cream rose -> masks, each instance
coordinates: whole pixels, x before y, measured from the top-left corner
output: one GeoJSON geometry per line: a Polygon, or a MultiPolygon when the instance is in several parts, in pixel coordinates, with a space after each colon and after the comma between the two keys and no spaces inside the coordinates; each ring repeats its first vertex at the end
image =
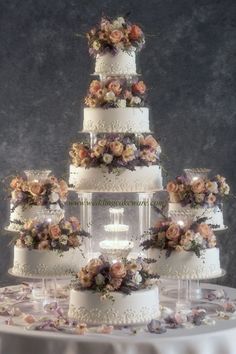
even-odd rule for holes
{"type": "Polygon", "coordinates": [[[102,264],[103,264],[101,260],[97,258],[98,259],[91,259],[87,265],[86,267],[86,271],[93,276],[97,274],[102,264]]]}
{"type": "Polygon", "coordinates": [[[124,149],[124,147],[122,143],[118,141],[115,141],[110,143],[110,147],[111,151],[114,156],[121,156],[124,149]]]}
{"type": "Polygon", "coordinates": [[[176,182],[172,181],[171,181],[169,182],[168,183],[166,189],[168,190],[166,191],[170,193],[174,193],[178,192],[178,184],[176,182]]]}
{"type": "Polygon", "coordinates": [[[203,180],[199,179],[197,180],[192,182],[191,187],[192,191],[195,193],[203,193],[205,189],[205,184],[203,180]]]}

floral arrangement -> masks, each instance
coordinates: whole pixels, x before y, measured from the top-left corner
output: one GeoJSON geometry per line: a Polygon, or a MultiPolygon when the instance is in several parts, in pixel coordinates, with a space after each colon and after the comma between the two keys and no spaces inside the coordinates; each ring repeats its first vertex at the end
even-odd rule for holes
{"type": "Polygon", "coordinates": [[[191,205],[191,207],[202,206],[212,207],[221,203],[223,197],[229,194],[230,188],[226,181],[224,177],[218,175],[211,179],[204,179],[198,178],[190,182],[186,176],[178,176],[175,180],[171,181],[167,184],[167,190],[169,194],[170,198],[170,202],[174,202],[181,203],[182,206],[191,205]]]}
{"type": "Polygon", "coordinates": [[[129,52],[134,50],[138,51],[141,50],[145,42],[144,35],[140,27],[134,24],[132,24],[123,17],[119,17],[113,20],[107,17],[102,17],[100,24],[96,27],[92,28],[86,35],[88,40],[89,50],[90,54],[94,56],[94,57],[99,54],[111,53],[112,55],[116,54],[119,49],[129,52]]]}
{"type": "Polygon", "coordinates": [[[55,204],[59,204],[62,209],[67,198],[68,190],[68,186],[66,182],[62,179],[58,180],[56,177],[52,176],[48,177],[48,179],[42,182],[36,181],[28,181],[27,179],[20,176],[15,176],[12,180],[10,184],[12,211],[18,206],[20,205],[24,207],[28,206],[37,205],[45,206],[46,208],[50,208],[50,205],[55,204]]]}
{"type": "Polygon", "coordinates": [[[143,81],[136,81],[130,84],[127,80],[123,79],[116,79],[112,78],[102,82],[98,80],[94,80],[90,83],[89,90],[88,94],[85,99],[85,103],[88,107],[95,108],[93,107],[112,108],[138,107],[144,106],[144,102],[146,90],[146,86],[143,81]]]}
{"type": "Polygon", "coordinates": [[[82,166],[87,168],[92,167],[97,167],[103,165],[108,167],[109,172],[121,167],[126,168],[131,170],[135,170],[135,166],[147,166],[159,163],[160,146],[156,140],[150,135],[144,137],[140,135],[139,144],[135,144],[134,140],[131,136],[111,135],[103,139],[99,139],[93,147],[91,148],[87,145],[83,143],[74,143],[69,153],[72,159],[72,164],[77,167],[82,166]]]}
{"type": "Polygon", "coordinates": [[[211,227],[205,223],[206,218],[200,218],[189,226],[184,227],[175,222],[170,219],[161,220],[157,222],[155,226],[150,229],[146,234],[150,237],[141,243],[141,247],[145,250],[152,248],[157,248],[162,250],[166,250],[166,257],[170,256],[172,251],[190,251],[195,253],[199,258],[201,254],[201,250],[209,248],[212,248],[216,246],[216,238],[211,227]]]}
{"type": "Polygon", "coordinates": [[[143,259],[139,258],[135,260],[128,260],[124,259],[121,261],[116,261],[115,263],[111,263],[101,256],[99,258],[91,259],[85,267],[84,267],[77,273],[75,282],[73,283],[73,287],[78,290],[90,290],[102,293],[101,294],[102,298],[112,298],[110,293],[115,291],[129,294],[134,291],[144,288],[151,284],[151,279],[156,279],[160,277],[154,274],[150,274],[148,270],[148,264],[143,259]]]}
{"type": "Polygon", "coordinates": [[[71,217],[67,220],[63,219],[58,224],[54,224],[47,222],[40,223],[34,220],[31,220],[25,223],[16,240],[14,244],[18,247],[41,250],[48,250],[67,251],[70,247],[75,248],[80,247],[83,237],[89,237],[90,235],[82,229],[79,220],[75,217],[71,217]]]}

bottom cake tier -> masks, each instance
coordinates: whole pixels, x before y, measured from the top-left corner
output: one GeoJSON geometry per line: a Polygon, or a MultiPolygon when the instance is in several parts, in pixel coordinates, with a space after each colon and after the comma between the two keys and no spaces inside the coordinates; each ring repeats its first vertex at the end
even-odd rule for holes
{"type": "Polygon", "coordinates": [[[13,267],[11,271],[13,275],[25,277],[34,277],[66,276],[78,271],[86,262],[84,257],[82,254],[80,249],[72,248],[67,251],[61,252],[49,250],[38,250],[18,247],[14,245],[14,256],[13,267]]]}
{"type": "Polygon", "coordinates": [[[136,291],[134,291],[129,295],[118,292],[110,292],[113,300],[109,299],[101,300],[101,294],[88,290],[76,290],[72,289],[70,292],[69,313],[68,312],[69,317],[89,325],[98,325],[102,324],[113,325],[120,325],[145,324],[159,316],[159,294],[157,285],[153,287],[136,291]]]}
{"type": "Polygon", "coordinates": [[[213,229],[217,230],[221,230],[225,228],[222,211],[218,206],[210,207],[202,207],[198,206],[193,208],[188,206],[183,207],[180,203],[169,203],[169,215],[170,217],[179,216],[183,215],[183,216],[187,215],[194,219],[205,217],[207,218],[207,219],[206,223],[214,225],[217,225],[217,227],[213,229]]]}
{"type": "Polygon", "coordinates": [[[136,167],[134,171],[123,168],[118,168],[114,171],[109,173],[107,167],[90,167],[92,168],[76,167],[70,164],[70,171],[69,184],[78,191],[99,192],[149,192],[161,190],[163,189],[162,182],[161,167],[157,165],[136,167]]]}
{"type": "Polygon", "coordinates": [[[220,266],[219,249],[214,247],[207,249],[201,251],[201,255],[199,258],[193,251],[179,251],[181,252],[173,251],[171,252],[170,256],[166,257],[166,250],[154,249],[150,249],[148,255],[151,259],[155,259],[157,261],[151,265],[153,273],[158,273],[162,277],[166,278],[183,279],[208,279],[216,277],[222,275],[222,270],[220,266]]]}

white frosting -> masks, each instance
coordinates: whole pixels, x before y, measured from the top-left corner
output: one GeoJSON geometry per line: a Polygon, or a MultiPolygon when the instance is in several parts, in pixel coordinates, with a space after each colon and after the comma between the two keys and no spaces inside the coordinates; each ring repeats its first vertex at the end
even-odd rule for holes
{"type": "Polygon", "coordinates": [[[136,75],[136,70],[135,51],[131,51],[128,53],[120,49],[115,55],[108,53],[100,55],[97,55],[96,59],[95,68],[95,74],[110,75],[136,75]]]}
{"type": "Polygon", "coordinates": [[[162,190],[162,182],[161,167],[157,165],[153,165],[148,167],[144,166],[135,168],[135,172],[124,168],[118,168],[113,172],[109,173],[106,166],[102,167],[93,168],[75,167],[74,165],[70,165],[70,171],[69,184],[74,186],[76,190],[86,192],[148,192],[162,190]]]}
{"type": "Polygon", "coordinates": [[[155,249],[153,248],[148,251],[148,256],[153,259],[157,259],[155,263],[151,264],[152,271],[156,273],[165,278],[193,279],[202,279],[213,278],[221,275],[222,271],[220,267],[219,250],[218,248],[214,248],[206,249],[201,251],[201,258],[197,257],[195,253],[190,251],[180,251],[182,252],[173,251],[169,257],[166,257],[166,250],[155,249]]]}
{"type": "Polygon", "coordinates": [[[100,300],[101,294],[86,290],[85,291],[71,290],[70,292],[69,313],[69,317],[73,318],[83,323],[90,325],[97,325],[101,324],[114,325],[121,325],[144,324],[159,316],[159,297],[158,288],[155,286],[151,288],[135,291],[128,295],[117,292],[110,293],[115,300],[113,303],[110,299],[100,300]]]}
{"type": "Polygon", "coordinates": [[[81,266],[85,265],[86,261],[82,254],[80,249],[72,248],[67,251],[60,253],[58,251],[44,250],[31,250],[24,248],[14,246],[14,260],[13,264],[12,273],[17,276],[30,277],[37,276],[59,276],[68,275],[79,270],[81,266]]]}
{"type": "Polygon", "coordinates": [[[120,133],[124,132],[133,133],[139,133],[150,132],[149,125],[149,109],[144,107],[136,108],[138,107],[127,107],[125,108],[110,108],[106,109],[100,108],[84,108],[84,114],[83,131],[87,131],[95,133],[105,132],[106,133],[120,133]]]}
{"type": "Polygon", "coordinates": [[[193,208],[189,206],[182,207],[180,203],[169,203],[169,216],[171,217],[175,216],[175,217],[179,215],[188,216],[193,219],[196,220],[197,218],[204,217],[208,218],[206,222],[207,223],[215,225],[219,225],[220,226],[214,230],[220,230],[225,228],[223,218],[223,214],[219,207],[217,206],[208,208],[204,207],[195,207],[193,208]]]}
{"type": "MultiPolygon", "coordinates": [[[[10,231],[14,231],[15,232],[19,231],[22,227],[23,226],[13,221],[19,221],[24,223],[25,222],[32,219],[39,221],[37,222],[42,222],[51,219],[52,224],[53,223],[58,223],[64,216],[64,209],[62,209],[58,204],[52,205],[50,205],[50,209],[48,209],[43,206],[18,206],[14,209],[15,210],[10,212],[10,223],[8,227],[6,228],[10,231]]],[[[9,206],[12,210],[13,205],[9,206]]]]}

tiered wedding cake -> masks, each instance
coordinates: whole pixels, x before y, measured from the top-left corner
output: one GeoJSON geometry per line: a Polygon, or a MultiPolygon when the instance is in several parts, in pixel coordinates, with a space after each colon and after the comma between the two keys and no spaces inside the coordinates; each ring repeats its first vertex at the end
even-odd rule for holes
{"type": "Polygon", "coordinates": [[[64,219],[64,203],[66,200],[68,189],[66,182],[50,175],[50,171],[44,171],[36,170],[34,171],[25,171],[27,178],[23,177],[16,177],[10,182],[11,192],[11,204],[10,224],[6,230],[18,232],[14,247],[14,253],[13,268],[10,270],[13,275],[25,277],[48,277],[68,275],[79,270],[81,266],[85,263],[85,258],[83,254],[84,248],[82,237],[88,235],[83,231],[77,218],[72,217],[67,220],[64,219]]]}
{"type": "Polygon", "coordinates": [[[144,41],[143,34],[138,26],[128,24],[120,17],[113,27],[112,23],[108,24],[106,20],[102,20],[100,28],[92,31],[88,34],[90,50],[96,57],[95,74],[100,76],[100,80],[93,80],[89,87],[89,91],[85,99],[86,108],[84,110],[83,131],[90,134],[90,142],[79,142],[73,144],[70,153],[71,159],[69,183],[77,190],[84,192],[144,192],[162,190],[162,184],[161,168],[159,160],[161,149],[156,140],[150,135],[149,122],[149,109],[145,106],[146,86],[143,81],[139,79],[136,73],[136,65],[135,58],[137,49],[141,48],[144,41]]]}
{"type": "Polygon", "coordinates": [[[169,194],[169,216],[180,216],[188,215],[195,219],[203,217],[207,219],[207,223],[211,225],[216,230],[221,230],[225,229],[223,218],[222,205],[223,207],[222,201],[225,196],[229,194],[229,187],[224,177],[218,175],[213,178],[208,178],[209,169],[184,169],[185,174],[176,178],[175,180],[170,181],[167,185],[167,190],[169,194]]]}
{"type": "MultiPolygon", "coordinates": [[[[135,57],[137,50],[141,48],[144,42],[143,33],[139,27],[119,18],[113,21],[103,18],[98,28],[91,30],[88,35],[90,52],[96,56],[95,74],[100,76],[100,80],[93,80],[89,87],[89,91],[85,99],[85,103],[88,107],[84,109],[83,132],[90,132],[90,141],[73,143],[70,153],[73,162],[70,166],[70,183],[76,191],[83,192],[150,192],[162,189],[162,179],[159,158],[161,150],[156,140],[150,135],[149,122],[149,110],[145,106],[146,85],[137,77],[135,57]]],[[[110,233],[112,239],[105,240],[99,244],[102,256],[92,260],[79,272],[70,296],[69,316],[77,320],[95,325],[103,323],[118,325],[127,325],[147,322],[158,316],[159,310],[158,287],[150,285],[150,278],[155,278],[154,274],[150,275],[142,259],[130,260],[126,258],[133,247],[133,243],[119,238],[129,229],[126,224],[116,222],[105,226],[105,231],[110,233]],[[114,238],[119,232],[120,237],[114,238]]],[[[110,209],[111,214],[121,215],[123,210],[110,209]]]]}

